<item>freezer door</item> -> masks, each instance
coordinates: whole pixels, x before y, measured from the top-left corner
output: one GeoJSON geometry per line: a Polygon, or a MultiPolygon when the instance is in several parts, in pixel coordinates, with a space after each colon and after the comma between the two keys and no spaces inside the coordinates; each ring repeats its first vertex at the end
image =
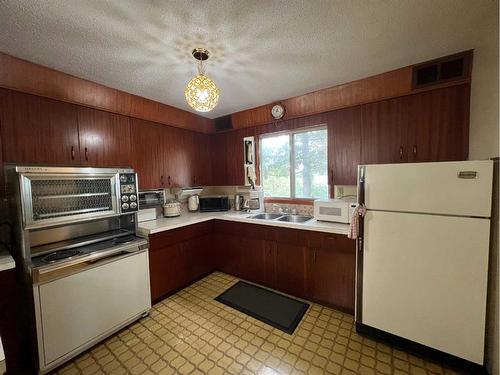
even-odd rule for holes
{"type": "Polygon", "coordinates": [[[472,161],[454,162],[369,165],[365,166],[365,204],[369,209],[423,213],[433,213],[451,215],[486,217],[491,217],[492,178],[493,163],[490,159],[485,161],[472,161]]]}
{"type": "Polygon", "coordinates": [[[367,212],[365,219],[362,285],[362,323],[370,326],[479,364],[483,364],[488,260],[489,234],[490,223],[488,219],[480,219],[386,212],[367,212]]]}

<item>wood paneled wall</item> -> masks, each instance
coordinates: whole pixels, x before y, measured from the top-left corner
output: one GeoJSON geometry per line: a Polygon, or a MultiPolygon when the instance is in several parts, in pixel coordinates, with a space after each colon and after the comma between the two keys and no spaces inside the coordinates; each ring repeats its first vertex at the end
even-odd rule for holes
{"type": "MultiPolygon", "coordinates": [[[[285,107],[284,120],[288,120],[336,110],[408,95],[431,90],[470,83],[472,73],[468,67],[463,76],[455,80],[450,80],[437,84],[432,84],[425,87],[415,88],[413,84],[413,68],[423,64],[419,63],[391,71],[309,93],[295,97],[277,101],[285,107]]],[[[262,106],[238,112],[231,115],[233,128],[238,129],[266,124],[272,121],[271,110],[274,103],[270,103],[262,106]]],[[[472,50],[452,56],[467,55],[469,67],[472,61],[472,50]]]]}
{"type": "Polygon", "coordinates": [[[244,183],[243,162],[243,137],[251,135],[256,136],[257,148],[259,135],[325,124],[328,129],[328,153],[329,185],[356,184],[357,164],[466,160],[468,156],[469,105],[470,97],[470,84],[466,83],[433,90],[332,111],[244,128],[218,134],[212,136],[212,147],[213,183],[217,185],[232,185],[244,183]]]}
{"type": "Polygon", "coordinates": [[[213,133],[213,120],[164,104],[108,87],[86,80],[5,54],[0,52],[0,87],[11,89],[57,100],[103,110],[114,113],[119,114],[204,133],[213,133]]]}

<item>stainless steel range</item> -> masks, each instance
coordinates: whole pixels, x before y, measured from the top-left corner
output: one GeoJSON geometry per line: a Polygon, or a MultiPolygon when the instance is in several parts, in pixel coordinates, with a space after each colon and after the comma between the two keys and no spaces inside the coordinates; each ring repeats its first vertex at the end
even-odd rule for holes
{"type": "Polygon", "coordinates": [[[132,169],[83,168],[65,167],[11,166],[6,168],[7,183],[13,216],[16,218],[16,251],[15,256],[24,269],[26,284],[32,293],[38,358],[38,369],[40,373],[48,372],[106,337],[148,313],[151,307],[149,278],[148,245],[146,240],[136,236],[138,203],[137,177],[132,169]]]}

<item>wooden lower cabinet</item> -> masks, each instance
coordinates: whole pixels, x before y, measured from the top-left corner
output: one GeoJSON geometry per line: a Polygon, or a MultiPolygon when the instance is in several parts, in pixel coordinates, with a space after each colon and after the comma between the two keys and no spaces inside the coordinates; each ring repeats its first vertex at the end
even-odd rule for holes
{"type": "Polygon", "coordinates": [[[224,272],[277,290],[292,295],[319,302],[352,313],[354,312],[355,268],[355,242],[342,235],[274,227],[264,225],[219,221],[214,223],[214,267],[224,272]]]}
{"type": "Polygon", "coordinates": [[[308,250],[305,246],[286,243],[285,244],[277,242],[276,244],[275,275],[275,285],[276,289],[288,294],[294,295],[300,297],[306,297],[306,263],[305,261],[308,250]]]}
{"type": "Polygon", "coordinates": [[[308,293],[311,299],[328,303],[336,306],[346,311],[353,312],[355,300],[355,250],[354,241],[350,240],[345,236],[333,235],[324,235],[325,244],[309,249],[308,293]]]}
{"type": "Polygon", "coordinates": [[[152,301],[156,301],[173,293],[212,271],[213,267],[210,257],[211,250],[212,222],[205,222],[150,235],[149,254],[151,297],[152,301]]]}
{"type": "Polygon", "coordinates": [[[335,307],[350,313],[354,313],[355,267],[355,242],[342,235],[274,227],[263,225],[216,220],[212,222],[201,223],[150,235],[150,272],[152,301],[158,301],[216,269],[231,275],[272,288],[285,293],[335,307]]]}

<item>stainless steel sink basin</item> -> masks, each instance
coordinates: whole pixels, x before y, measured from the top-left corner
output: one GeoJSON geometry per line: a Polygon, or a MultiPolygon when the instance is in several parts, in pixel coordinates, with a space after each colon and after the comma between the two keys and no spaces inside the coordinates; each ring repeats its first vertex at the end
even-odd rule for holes
{"type": "Polygon", "coordinates": [[[287,216],[283,216],[277,219],[279,221],[288,222],[299,223],[303,223],[308,221],[312,219],[313,218],[309,216],[293,215],[285,215],[287,216]]]}
{"type": "Polygon", "coordinates": [[[284,215],[280,214],[266,213],[262,213],[260,214],[259,214],[248,216],[248,218],[254,219],[269,220],[273,220],[279,218],[284,215]]]}

